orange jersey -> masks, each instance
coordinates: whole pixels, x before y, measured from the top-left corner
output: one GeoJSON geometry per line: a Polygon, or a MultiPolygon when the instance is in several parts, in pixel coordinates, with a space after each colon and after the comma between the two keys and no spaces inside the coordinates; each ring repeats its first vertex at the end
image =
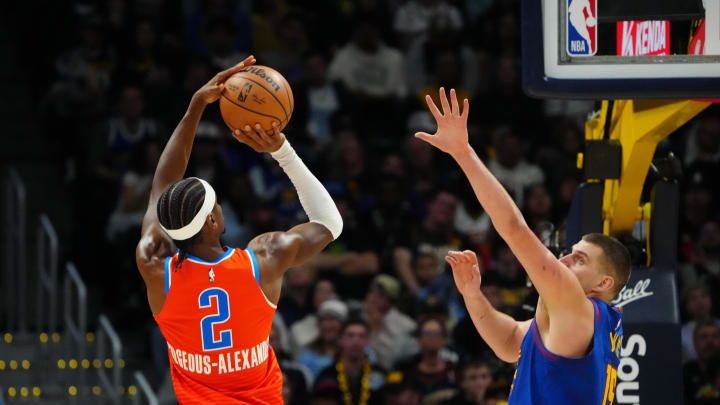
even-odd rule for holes
{"type": "Polygon", "coordinates": [[[188,255],[179,268],[175,270],[178,254],[168,257],[165,262],[166,300],[161,312],[154,317],[167,341],[172,379],[176,395],[181,404],[282,404],[282,375],[273,351],[268,341],[276,306],[267,299],[260,287],[257,263],[252,250],[227,248],[226,252],[213,263],[188,255]]]}

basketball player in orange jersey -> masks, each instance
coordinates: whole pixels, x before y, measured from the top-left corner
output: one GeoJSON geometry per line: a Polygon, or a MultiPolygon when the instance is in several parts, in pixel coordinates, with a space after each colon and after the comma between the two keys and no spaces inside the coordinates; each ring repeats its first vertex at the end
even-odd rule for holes
{"type": "Polygon", "coordinates": [[[534,319],[519,322],[493,308],[480,289],[481,281],[477,258],[473,252],[449,252],[446,259],[452,268],[455,281],[477,330],[501,360],[518,363],[508,404],[539,405],[570,404],[613,405],[622,334],[622,314],[609,304],[627,282],[630,272],[630,258],[627,249],[616,239],[600,234],[588,234],[572,247],[572,253],[558,259],[543,245],[528,226],[516,205],[500,183],[478,157],[468,142],[467,122],[469,103],[465,98],[462,115],[453,89],[450,103],[442,87],[440,91],[441,112],[428,95],[426,99],[430,111],[438,123],[438,131],[433,135],[418,132],[415,136],[451,155],[459,165],[469,180],[479,201],[490,217],[499,235],[505,240],[524,268],[540,295],[534,319]]]}
{"type": "Polygon", "coordinates": [[[274,124],[274,135],[266,135],[259,125],[254,129],[247,127],[233,133],[236,139],[251,146],[256,152],[269,152],[279,163],[294,185],[309,221],[284,232],[272,232],[256,236],[245,249],[222,246],[219,238],[224,230],[223,214],[212,187],[202,179],[184,177],[196,130],[205,107],[220,97],[224,83],[233,73],[256,62],[252,56],[234,67],[219,73],[195,93],[186,112],[166,145],[155,172],[149,204],[142,226],[142,236],[136,250],[136,262],[146,285],[150,308],[167,342],[173,384],[179,403],[187,404],[282,404],[282,375],[275,356],[268,343],[272,320],[280,294],[283,276],[287,268],[303,264],[338,236],[342,228],[341,216],[329,194],[307,168],[274,124]]]}

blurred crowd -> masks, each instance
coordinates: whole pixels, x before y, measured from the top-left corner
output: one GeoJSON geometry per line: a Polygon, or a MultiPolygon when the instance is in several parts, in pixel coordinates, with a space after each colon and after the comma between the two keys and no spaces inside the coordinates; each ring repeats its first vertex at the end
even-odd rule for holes
{"type": "MultiPolygon", "coordinates": [[[[411,136],[417,131],[434,132],[436,126],[423,101],[427,93],[437,101],[437,87],[455,88],[459,97],[471,99],[469,130],[471,144],[516,201],[530,226],[541,236],[562,225],[582,174],[576,167],[576,155],[583,150],[583,123],[595,104],[589,101],[535,100],[524,95],[521,88],[519,0],[234,0],[122,0],[92,1],[74,0],[64,17],[72,26],[54,60],[40,108],[42,122],[65,180],[75,191],[72,259],[84,270],[88,284],[102,292],[102,305],[120,329],[153,328],[143,285],[135,267],[133,254],[158,158],[166,141],[185,110],[192,94],[214,74],[253,53],[260,64],[274,67],[290,81],[296,102],[291,121],[284,132],[302,158],[330,192],[344,217],[344,234],[305,266],[288,271],[271,338],[285,374],[284,393],[289,404],[502,404],[507,398],[515,366],[499,362],[475,331],[443,259],[448,250],[471,249],[478,253],[483,271],[482,289],[495,307],[521,319],[531,317],[537,299],[520,264],[496,233],[461,172],[449,158],[411,136]]],[[[719,211],[720,114],[709,109],[662,144],[657,153],[673,152],[683,163],[679,281],[682,294],[682,344],[687,404],[699,403],[720,393],[720,222],[719,211]]],[[[199,176],[215,186],[225,217],[224,244],[243,248],[255,234],[291,227],[305,218],[291,183],[270,156],[260,155],[231,138],[216,105],[211,105],[200,123],[186,176],[199,176]]],[[[159,359],[167,357],[161,344],[159,359]]],[[[168,370],[160,359],[158,370],[168,370]]]]}

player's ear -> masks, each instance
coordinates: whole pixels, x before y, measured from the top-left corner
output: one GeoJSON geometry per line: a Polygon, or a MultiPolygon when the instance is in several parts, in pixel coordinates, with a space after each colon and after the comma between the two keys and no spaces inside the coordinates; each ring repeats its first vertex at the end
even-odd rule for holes
{"type": "Polygon", "coordinates": [[[607,291],[611,290],[614,286],[615,281],[613,277],[609,275],[603,275],[602,279],[599,286],[602,292],[603,291],[607,291]]]}

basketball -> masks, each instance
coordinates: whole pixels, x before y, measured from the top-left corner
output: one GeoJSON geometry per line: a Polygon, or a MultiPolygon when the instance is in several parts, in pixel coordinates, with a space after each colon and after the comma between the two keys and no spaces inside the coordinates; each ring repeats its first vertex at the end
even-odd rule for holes
{"type": "Polygon", "coordinates": [[[286,126],[293,112],[294,102],[292,91],[286,79],[277,71],[266,66],[255,65],[244,68],[229,78],[225,83],[225,87],[220,98],[220,110],[224,121],[232,130],[240,129],[247,125],[253,126],[258,122],[267,133],[272,135],[272,122],[277,121],[280,131],[286,126]]]}

